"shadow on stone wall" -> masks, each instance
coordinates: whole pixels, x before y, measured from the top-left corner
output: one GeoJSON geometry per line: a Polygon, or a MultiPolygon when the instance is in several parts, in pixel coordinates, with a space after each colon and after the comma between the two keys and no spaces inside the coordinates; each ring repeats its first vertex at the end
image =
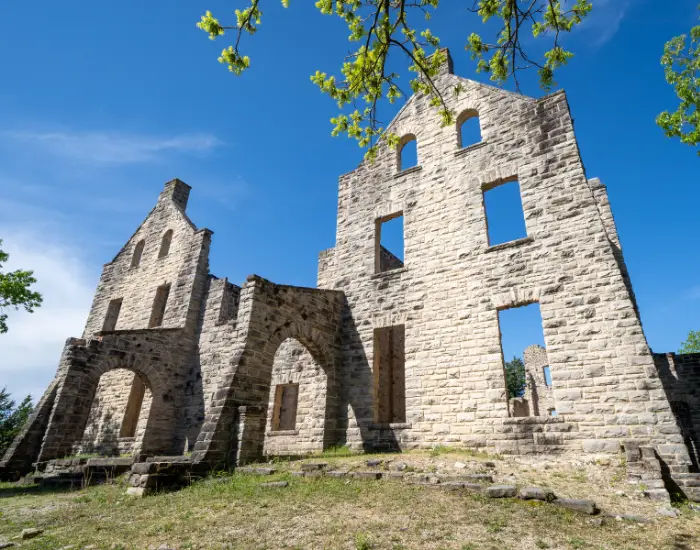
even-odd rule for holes
{"type": "Polygon", "coordinates": [[[700,354],[669,354],[654,354],[654,359],[661,382],[691,459],[691,472],[700,472],[700,354]]]}

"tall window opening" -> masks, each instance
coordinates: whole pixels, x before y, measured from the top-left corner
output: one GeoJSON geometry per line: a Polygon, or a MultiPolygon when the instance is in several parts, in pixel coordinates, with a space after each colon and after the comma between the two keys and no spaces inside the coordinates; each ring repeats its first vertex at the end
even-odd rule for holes
{"type": "Polygon", "coordinates": [[[107,312],[105,317],[102,329],[104,331],[111,331],[115,330],[119,315],[122,304],[122,298],[117,298],[110,301],[107,308],[107,312]]]}
{"type": "Polygon", "coordinates": [[[272,423],[272,430],[277,431],[294,430],[296,426],[296,421],[298,401],[299,384],[280,384],[276,386],[274,408],[272,423]]]}
{"type": "Polygon", "coordinates": [[[457,119],[458,142],[459,148],[463,148],[482,142],[480,123],[477,111],[471,109],[462,112],[457,119]]]}
{"type": "Polygon", "coordinates": [[[375,225],[375,272],[379,273],[403,267],[404,265],[404,220],[402,211],[376,220],[375,225]]]}
{"type": "Polygon", "coordinates": [[[138,374],[134,376],[126,406],[125,411],[120,430],[120,437],[135,437],[137,426],[144,398],[146,387],[141,377],[138,374]]]}
{"type": "Polygon", "coordinates": [[[393,326],[374,329],[373,359],[374,397],[375,406],[374,410],[375,422],[380,423],[400,423],[406,421],[405,398],[405,325],[393,326]]]}
{"type": "Polygon", "coordinates": [[[145,240],[141,240],[135,245],[134,252],[132,258],[131,267],[137,267],[140,263],[144,248],[145,244],[145,240]]]}
{"type": "Polygon", "coordinates": [[[527,236],[519,183],[515,179],[490,185],[484,187],[483,196],[489,247],[495,245],[516,240],[527,236]]]}
{"type": "Polygon", "coordinates": [[[544,342],[542,319],[538,302],[530,304],[503,309],[498,312],[498,318],[506,389],[508,399],[521,398],[527,401],[523,408],[517,401],[511,402],[511,409],[514,416],[537,416],[555,407],[551,390],[551,380],[544,342]]]}
{"type": "Polygon", "coordinates": [[[158,257],[162,258],[168,255],[170,249],[173,233],[173,229],[168,229],[170,230],[166,231],[162,238],[161,244],[158,257]]]}
{"type": "Polygon", "coordinates": [[[415,135],[411,134],[407,134],[401,138],[398,147],[398,170],[402,171],[418,165],[417,150],[417,143],[415,135]]]}
{"type": "Polygon", "coordinates": [[[149,322],[149,328],[158,327],[162,325],[170,289],[170,284],[165,284],[157,288],[155,297],[153,303],[151,315],[149,322]]]}

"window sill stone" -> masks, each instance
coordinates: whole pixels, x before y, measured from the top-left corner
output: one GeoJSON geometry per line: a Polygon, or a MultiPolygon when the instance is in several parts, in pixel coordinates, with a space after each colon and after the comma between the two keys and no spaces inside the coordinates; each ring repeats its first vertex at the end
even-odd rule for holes
{"type": "Polygon", "coordinates": [[[300,430],[297,429],[293,430],[280,430],[268,431],[266,435],[269,436],[294,436],[299,435],[299,431],[300,430]]]}
{"type": "Polygon", "coordinates": [[[389,429],[395,430],[408,429],[412,429],[412,423],[400,422],[402,423],[372,423],[370,426],[371,428],[376,430],[389,429]]]}
{"type": "Polygon", "coordinates": [[[377,273],[373,274],[370,279],[378,279],[386,277],[403,273],[408,271],[408,268],[404,266],[404,267],[397,268],[377,273]]]}
{"type": "Polygon", "coordinates": [[[485,251],[487,253],[504,249],[521,246],[525,244],[534,242],[534,238],[530,236],[515,240],[502,243],[488,247],[485,251]]]}
{"type": "Polygon", "coordinates": [[[399,172],[394,175],[394,178],[400,178],[406,175],[413,173],[418,172],[422,170],[422,166],[418,165],[406,169],[399,172]]]}
{"type": "Polygon", "coordinates": [[[454,154],[455,157],[459,157],[467,154],[472,151],[485,147],[489,143],[485,141],[483,141],[458,149],[454,154]]]}

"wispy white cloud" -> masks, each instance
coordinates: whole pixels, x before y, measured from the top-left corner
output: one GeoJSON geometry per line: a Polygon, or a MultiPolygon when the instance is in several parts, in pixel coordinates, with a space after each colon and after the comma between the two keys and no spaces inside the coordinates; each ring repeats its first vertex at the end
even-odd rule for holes
{"type": "Polygon", "coordinates": [[[593,9],[589,15],[584,20],[578,29],[594,47],[601,47],[613,38],[618,31],[624,19],[635,2],[640,0],[596,0],[593,4],[593,9]]]}
{"type": "Polygon", "coordinates": [[[94,290],[98,274],[95,267],[88,267],[77,246],[58,241],[49,234],[29,232],[21,228],[0,226],[0,236],[3,240],[3,249],[11,255],[3,269],[32,269],[38,281],[35,288],[43,294],[44,303],[32,313],[8,310],[9,332],[0,335],[0,387],[6,386],[16,400],[29,393],[37,400],[54,375],[65,341],[68,337],[81,335],[94,290]]]}
{"type": "Polygon", "coordinates": [[[53,131],[1,131],[0,136],[6,141],[10,140],[15,143],[23,143],[41,148],[53,155],[89,163],[104,164],[128,164],[152,161],[167,153],[204,153],[222,145],[222,141],[213,135],[205,133],[184,134],[172,136],[164,136],[133,134],[106,131],[100,132],[53,131]]]}

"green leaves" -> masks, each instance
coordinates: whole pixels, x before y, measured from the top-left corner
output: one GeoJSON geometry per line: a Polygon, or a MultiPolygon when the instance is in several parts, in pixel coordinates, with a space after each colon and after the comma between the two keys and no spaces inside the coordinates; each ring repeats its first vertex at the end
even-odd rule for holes
{"type": "Polygon", "coordinates": [[[470,33],[465,48],[477,62],[477,72],[485,72],[490,74],[490,79],[500,84],[504,83],[512,76],[518,86],[517,72],[532,67],[537,68],[541,86],[547,90],[554,85],[554,72],[566,63],[574,55],[562,47],[559,42],[560,34],[571,32],[591,12],[592,4],[590,0],[578,0],[567,10],[561,5],[570,3],[559,0],[526,1],[514,0],[479,0],[475,10],[485,23],[494,18],[500,19],[502,25],[495,44],[486,43],[478,33],[470,33]],[[544,62],[532,58],[523,47],[521,36],[527,23],[534,38],[552,36],[553,47],[544,53],[544,62]]]}
{"type": "Polygon", "coordinates": [[[700,353],[700,331],[692,331],[692,329],[689,333],[686,341],[682,343],[681,347],[678,352],[679,354],[694,353],[700,353]]]}
{"type": "Polygon", "coordinates": [[[514,356],[512,360],[505,363],[505,369],[506,383],[508,398],[519,397],[523,395],[526,385],[526,371],[524,363],[522,359],[516,356],[514,356]]]}
{"type": "Polygon", "coordinates": [[[5,387],[0,390],[0,457],[2,457],[22,428],[33,410],[31,396],[26,396],[19,406],[15,407],[15,403],[11,398],[5,387]]]}
{"type": "MultiPolygon", "coordinates": [[[[22,307],[29,312],[33,312],[35,307],[39,307],[42,301],[42,297],[39,293],[32,291],[29,287],[36,282],[32,271],[17,270],[12,272],[4,273],[0,271],[0,333],[4,333],[8,331],[7,321],[7,314],[2,313],[4,309],[11,307],[15,309],[22,307]]],[[[0,248],[0,270],[2,269],[2,264],[9,259],[9,255],[0,248]]],[[[2,244],[2,240],[0,240],[0,247],[2,244]]]]}
{"type": "MultiPolygon", "coordinates": [[[[690,42],[686,50],[687,35],[681,35],[673,38],[665,44],[661,62],[667,82],[672,86],[679,100],[679,105],[675,112],[664,111],[657,116],[656,122],[664,131],[667,137],[679,137],[681,142],[693,146],[700,144],[700,25],[692,28],[690,32],[690,42]]],[[[700,157],[700,147],[697,152],[700,157]]]]}
{"type": "MultiPolygon", "coordinates": [[[[415,0],[408,2],[393,0],[316,0],[315,5],[321,14],[342,19],[346,25],[348,42],[358,45],[341,64],[339,77],[317,70],[310,78],[311,82],[334,101],[342,112],[331,118],[333,136],[344,134],[367,149],[366,158],[374,158],[378,141],[382,140],[389,146],[396,147],[396,140],[386,134],[378,117],[378,107],[384,100],[391,104],[405,95],[398,84],[399,74],[386,72],[387,58],[394,52],[406,58],[408,71],[414,73],[409,83],[411,93],[426,95],[442,125],[453,124],[454,116],[436,83],[441,67],[446,61],[446,53],[440,49],[440,39],[428,28],[418,29],[408,22],[414,12],[422,14],[424,20],[430,20],[432,14],[439,6],[439,0],[415,0]]],[[[502,84],[513,76],[517,86],[517,72],[531,67],[538,68],[541,85],[545,88],[552,87],[556,70],[567,63],[573,54],[559,44],[559,34],[571,32],[593,8],[588,0],[557,0],[478,0],[472,11],[478,14],[485,23],[493,19],[501,21],[495,43],[488,42],[475,32],[469,33],[465,48],[476,62],[476,71],[489,73],[491,80],[502,84]],[[526,24],[534,37],[549,37],[554,42],[541,61],[528,57],[521,39],[526,24]]],[[[243,35],[256,33],[261,22],[260,0],[247,0],[247,7],[235,10],[235,26],[224,27],[208,10],[197,25],[214,40],[228,29],[236,29],[236,42],[223,50],[218,59],[238,76],[250,67],[250,58],[242,53],[239,46],[243,35]]],[[[289,0],[282,0],[282,5],[288,8],[289,0]]]]}

